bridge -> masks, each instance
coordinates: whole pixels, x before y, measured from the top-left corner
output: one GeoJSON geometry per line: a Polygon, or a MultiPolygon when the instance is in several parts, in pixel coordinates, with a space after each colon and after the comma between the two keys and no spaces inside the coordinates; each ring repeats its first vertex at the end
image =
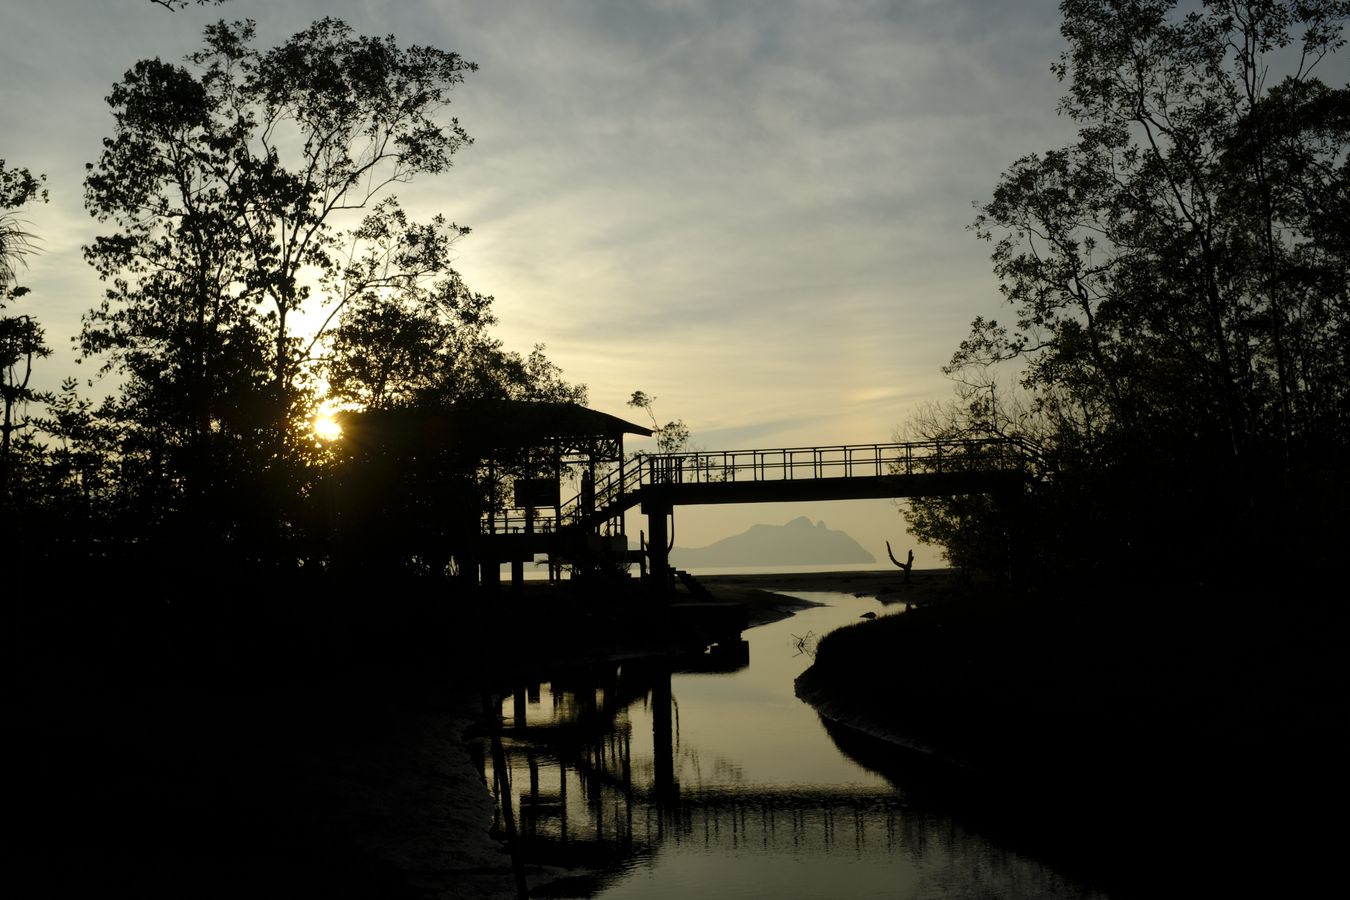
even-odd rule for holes
{"type": "Polygon", "coordinates": [[[1019,440],[985,438],[630,455],[623,450],[626,435],[652,436],[648,428],[576,404],[504,400],[430,408],[394,408],[341,414],[341,466],[331,485],[334,551],[345,559],[384,559],[414,553],[426,563],[441,565],[455,559],[463,576],[499,583],[501,563],[511,562],[513,583],[522,582],[524,563],[543,553],[555,564],[592,565],[615,560],[632,561],[625,532],[625,513],[637,506],[647,517],[647,551],[639,556],[655,585],[669,584],[669,522],[676,507],[686,505],[895,498],[1017,492],[1026,481],[1029,453],[1019,440]],[[564,502],[563,485],[580,472],[579,490],[564,502]]]}
{"type": "Polygon", "coordinates": [[[688,505],[925,497],[981,493],[1016,493],[1026,481],[1028,454],[1019,440],[990,438],[953,441],[921,441],[808,447],[645,454],[617,462],[607,474],[582,487],[571,499],[556,506],[550,518],[530,510],[524,515],[488,515],[482,520],[483,552],[486,558],[521,559],[525,554],[546,553],[566,558],[586,546],[596,551],[627,552],[623,515],[636,506],[647,516],[647,562],[653,583],[664,584],[668,574],[669,520],[677,506],[688,505]]]}

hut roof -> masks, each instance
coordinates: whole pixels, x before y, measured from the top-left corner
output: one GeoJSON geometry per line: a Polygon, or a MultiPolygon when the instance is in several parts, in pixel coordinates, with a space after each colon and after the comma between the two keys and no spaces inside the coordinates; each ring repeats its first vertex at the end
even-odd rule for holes
{"type": "Polygon", "coordinates": [[[459,405],[436,409],[403,409],[340,413],[337,418],[343,430],[343,440],[367,447],[397,447],[401,449],[444,448],[483,454],[491,451],[539,447],[557,444],[574,444],[593,439],[621,439],[624,434],[652,436],[652,430],[608,414],[570,403],[503,400],[459,405]]]}

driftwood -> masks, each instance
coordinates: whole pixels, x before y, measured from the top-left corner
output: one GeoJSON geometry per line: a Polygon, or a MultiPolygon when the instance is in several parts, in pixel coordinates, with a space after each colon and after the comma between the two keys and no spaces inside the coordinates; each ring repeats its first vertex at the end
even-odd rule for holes
{"type": "Polygon", "coordinates": [[[896,559],[888,540],[886,545],[889,558],[895,565],[904,571],[904,583],[909,584],[910,578],[914,557],[912,549],[908,550],[907,561],[903,563],[896,559]]]}

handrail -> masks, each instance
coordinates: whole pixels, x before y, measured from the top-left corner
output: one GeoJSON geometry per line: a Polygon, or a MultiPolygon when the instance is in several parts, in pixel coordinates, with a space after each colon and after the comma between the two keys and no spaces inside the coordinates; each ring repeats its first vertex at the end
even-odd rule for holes
{"type": "MultiPolygon", "coordinates": [[[[981,438],[806,447],[713,451],[693,451],[669,454],[638,453],[595,485],[591,515],[584,517],[580,493],[561,505],[562,519],[555,522],[553,517],[537,517],[534,522],[537,532],[553,531],[571,524],[588,527],[616,516],[634,503],[641,488],[661,484],[727,483],[951,473],[981,471],[1018,471],[1027,468],[1028,450],[1019,439],[981,438]]],[[[497,531],[525,531],[525,516],[495,517],[497,531]]]]}

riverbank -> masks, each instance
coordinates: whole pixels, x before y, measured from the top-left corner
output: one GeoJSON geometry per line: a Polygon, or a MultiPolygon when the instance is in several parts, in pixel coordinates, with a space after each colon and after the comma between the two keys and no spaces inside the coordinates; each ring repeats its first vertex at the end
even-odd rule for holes
{"type": "MultiPolygon", "coordinates": [[[[482,604],[447,598],[443,587],[423,597],[415,584],[346,585],[341,593],[314,582],[287,586],[289,602],[270,601],[248,585],[222,581],[187,600],[138,591],[134,600],[52,599],[13,612],[0,741],[10,838],[0,850],[0,887],[13,896],[135,895],[142,897],[307,896],[503,900],[517,896],[508,853],[488,835],[493,803],[464,733],[481,720],[483,691],[557,666],[664,652],[671,644],[636,597],[597,601],[542,582],[482,604]]],[[[781,618],[811,603],[742,586],[733,592],[755,624],[781,618]]]]}
{"type": "MultiPolygon", "coordinates": [[[[410,620],[450,662],[430,666],[418,650],[401,658],[387,649],[331,672],[175,681],[169,668],[131,686],[76,652],[50,659],[41,673],[56,701],[21,709],[4,722],[11,816],[22,836],[5,847],[6,873],[32,875],[40,886],[21,897],[117,892],[147,896],[305,896],[505,900],[516,895],[509,855],[487,832],[493,806],[465,730],[481,719],[482,690],[568,664],[660,652],[668,637],[640,626],[649,614],[622,597],[598,604],[542,584],[482,607],[460,607],[452,620],[410,620]]],[[[1314,852],[1315,820],[1290,817],[1320,803],[1334,808],[1346,727],[1345,614],[1317,605],[1292,622],[1273,616],[1269,596],[1244,599],[1091,594],[1051,604],[969,590],[948,570],[874,572],[709,576],[699,580],[715,599],[745,603],[752,624],[776,621],[814,604],[779,592],[839,591],[913,606],[905,613],[840,631],[823,642],[801,693],[829,718],[943,759],[967,762],[947,784],[983,816],[1001,807],[993,826],[1018,832],[1068,827],[1084,854],[1101,854],[1150,874],[1194,851],[1182,864],[1199,873],[1237,858],[1280,865],[1314,852]]],[[[884,745],[864,748],[838,736],[847,752],[884,774],[895,759],[884,745]]],[[[550,872],[530,871],[531,885],[549,881],[550,872]]]]}
{"type": "Polygon", "coordinates": [[[50,688],[26,704],[7,706],[3,731],[8,835],[0,855],[0,883],[8,896],[30,898],[80,896],[195,897],[457,898],[496,900],[513,897],[510,859],[487,832],[492,802],[465,748],[463,734],[480,713],[472,693],[448,690],[381,666],[262,687],[213,685],[121,685],[89,680],[76,692],[50,688]]]}
{"type": "Polygon", "coordinates": [[[1348,798],[1343,762],[1350,747],[1350,684],[1345,663],[1350,647],[1350,619],[1343,606],[1310,595],[1272,595],[1275,584],[1245,590],[1161,587],[1147,592],[1102,589],[1051,598],[975,593],[837,631],[819,643],[813,666],[797,680],[798,693],[827,719],[946,763],[954,788],[978,795],[985,812],[1024,832],[1040,831],[1124,875],[1124,881],[1147,896],[1180,892],[1156,885],[1212,887],[1224,882],[1270,880],[1290,887],[1316,872],[1319,855],[1339,847],[1345,827],[1322,816],[1348,798]]]}
{"type": "Polygon", "coordinates": [[[811,603],[788,595],[792,593],[835,592],[874,597],[886,604],[904,603],[916,606],[931,605],[962,591],[960,580],[951,569],[914,570],[908,582],[900,570],[891,570],[765,574],[716,574],[696,577],[719,600],[744,603],[749,610],[752,626],[776,620],[765,616],[781,618],[811,603]]]}

